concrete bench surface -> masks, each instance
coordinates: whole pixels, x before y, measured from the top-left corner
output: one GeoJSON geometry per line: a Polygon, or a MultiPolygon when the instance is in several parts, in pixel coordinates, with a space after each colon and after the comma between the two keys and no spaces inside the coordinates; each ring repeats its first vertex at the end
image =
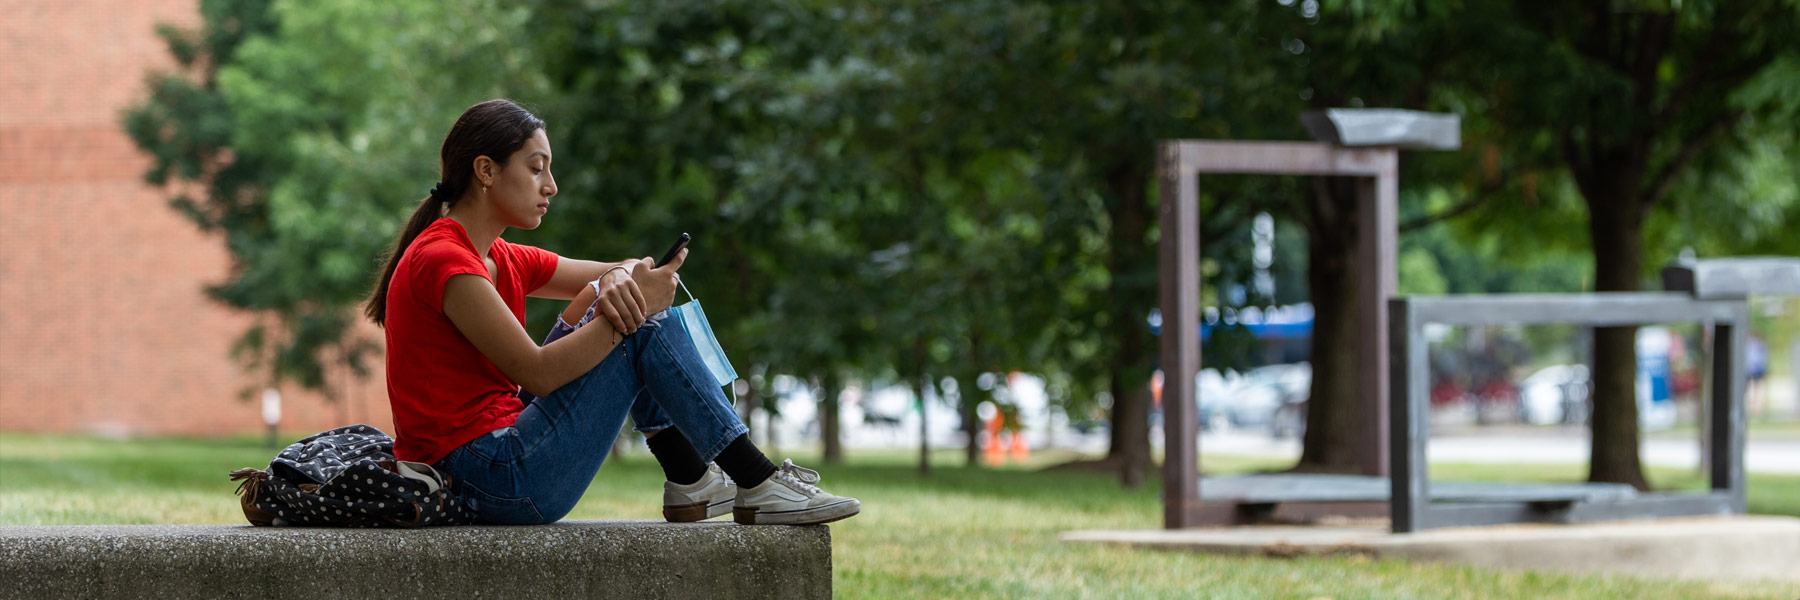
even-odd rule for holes
{"type": "Polygon", "coordinates": [[[471,597],[490,598],[829,598],[831,594],[831,541],[826,526],[742,526],[728,521],[688,524],[653,521],[567,521],[550,525],[522,527],[475,526],[426,528],[414,530],[182,525],[0,527],[0,598],[128,598],[151,597],[349,598],[471,597]]]}

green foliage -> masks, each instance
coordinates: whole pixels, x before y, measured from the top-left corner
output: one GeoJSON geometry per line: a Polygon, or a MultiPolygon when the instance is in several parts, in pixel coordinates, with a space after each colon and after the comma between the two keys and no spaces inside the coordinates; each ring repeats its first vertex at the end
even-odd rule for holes
{"type": "MultiPolygon", "coordinates": [[[[1791,232],[1800,213],[1794,126],[1800,78],[1791,44],[1795,4],[1716,2],[1593,4],[1363,0],[1349,3],[1152,1],[1123,3],[889,1],[846,5],[819,0],[667,2],[293,2],[205,2],[199,31],[163,31],[180,69],[149,78],[150,99],[125,115],[125,127],[154,159],[148,181],[197,183],[174,206],[225,238],[235,260],[232,277],[211,290],[223,303],[267,317],[238,343],[244,358],[274,377],[318,387],[333,360],[357,368],[377,346],[348,327],[395,229],[434,180],[439,138],[463,107],[494,96],[522,99],[548,121],[563,196],[542,229],[507,236],[570,256],[608,260],[660,252],[679,231],[696,236],[683,279],[704,302],[741,373],[910,381],[956,379],[963,403],[988,398],[973,382],[981,374],[1024,369],[1046,375],[1054,400],[1083,413],[1101,393],[1137,390],[1156,362],[1144,317],[1156,306],[1154,143],[1169,138],[1301,139],[1296,113],[1309,108],[1370,105],[1442,110],[1463,115],[1465,152],[1407,154],[1401,220],[1422,224],[1402,238],[1402,288],[1411,293],[1592,290],[1591,262],[1567,258],[1588,248],[1584,196],[1598,170],[1567,148],[1643,149],[1653,165],[1673,165],[1664,203],[1645,222],[1651,269],[1683,247],[1703,254],[1800,251],[1791,232]],[[1628,31],[1596,32],[1598,22],[1660,18],[1671,14],[1672,49],[1654,65],[1649,93],[1605,52],[1628,31]],[[1646,93],[1661,112],[1650,119],[1621,107],[1646,93]],[[1683,143],[1710,135],[1717,139],[1688,158],[1683,143]],[[1639,146],[1619,143],[1647,127],[1659,128],[1639,146]],[[1712,134],[1718,115],[1743,115],[1712,134]]],[[[1308,203],[1313,188],[1300,178],[1213,177],[1202,185],[1207,296],[1225,305],[1305,301],[1304,231],[1335,226],[1308,203]],[[1266,212],[1278,221],[1275,295],[1229,293],[1252,278],[1248,221],[1266,212]]],[[[1225,328],[1207,350],[1209,365],[1229,365],[1250,346],[1241,334],[1225,328]]],[[[533,300],[531,329],[542,332],[555,308],[533,300]]]]}
{"type": "Polygon", "coordinates": [[[173,176],[203,184],[199,196],[180,196],[174,203],[204,228],[222,230],[234,260],[233,277],[209,291],[227,305],[274,317],[253,328],[236,346],[241,358],[274,378],[319,388],[324,382],[326,361],[339,361],[360,373],[377,342],[350,334],[349,326],[396,229],[436,178],[438,136],[463,108],[486,98],[514,94],[527,101],[544,93],[545,81],[528,66],[534,59],[503,33],[522,29],[529,12],[497,2],[470,1],[449,11],[435,2],[284,2],[207,4],[202,32],[168,34],[173,52],[185,59],[185,72],[152,76],[152,97],[126,115],[127,130],[155,159],[147,178],[158,184],[173,176]]]}
{"type": "Polygon", "coordinates": [[[1155,139],[1226,129],[1223,121],[1200,119],[1193,80],[1224,79],[1221,65],[1199,61],[1192,31],[1151,29],[1147,24],[1194,22],[1206,13],[1185,3],[1152,4],[1119,12],[1056,4],[907,3],[844,7],[800,3],[586,4],[547,2],[536,7],[549,21],[592,24],[579,34],[544,36],[553,79],[567,87],[569,122],[558,143],[590,170],[566,178],[565,189],[593,189],[612,201],[579,207],[537,233],[595,253],[622,252],[648,231],[694,230],[698,240],[689,283],[710,282],[711,298],[724,291],[725,341],[757,366],[781,372],[955,377],[967,383],[980,373],[1020,369],[1050,371],[1080,390],[1068,397],[1092,397],[1118,366],[1148,374],[1148,362],[1118,364],[1120,329],[1144,338],[1142,317],[1154,306],[1154,262],[1147,187],[1155,139]],[[623,225],[626,235],[578,240],[560,228],[623,225]],[[1111,218],[1117,210],[1136,220],[1122,239],[1111,218]],[[1117,35],[1081,35],[1121,27],[1117,35]]]}
{"type": "Polygon", "coordinates": [[[1547,196],[1581,199],[1606,226],[1633,232],[1644,227],[1645,257],[1642,276],[1650,276],[1682,248],[1696,248],[1703,256],[1762,251],[1794,252],[1788,227],[1799,219],[1792,184],[1797,175],[1791,149],[1800,95],[1786,93],[1800,87],[1800,51],[1790,41],[1800,34],[1800,7],[1791,2],[1645,2],[1620,5],[1473,3],[1455,25],[1469,43],[1444,83],[1480,99],[1493,127],[1504,136],[1495,140],[1505,163],[1549,165],[1547,196]]]}

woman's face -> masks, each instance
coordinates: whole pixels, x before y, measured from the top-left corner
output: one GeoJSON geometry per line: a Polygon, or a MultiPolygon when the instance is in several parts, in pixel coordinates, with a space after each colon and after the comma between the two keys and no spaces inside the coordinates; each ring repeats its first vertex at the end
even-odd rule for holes
{"type": "Polygon", "coordinates": [[[544,129],[537,129],[519,150],[511,155],[503,168],[496,164],[491,166],[495,171],[487,194],[497,213],[510,228],[536,229],[549,208],[549,199],[558,192],[554,178],[550,171],[551,151],[544,129]]]}

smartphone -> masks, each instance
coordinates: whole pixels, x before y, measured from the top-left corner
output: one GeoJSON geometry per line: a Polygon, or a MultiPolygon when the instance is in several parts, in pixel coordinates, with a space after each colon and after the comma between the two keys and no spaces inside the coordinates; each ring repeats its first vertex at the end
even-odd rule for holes
{"type": "Polygon", "coordinates": [[[686,247],[691,240],[691,236],[687,233],[682,233],[666,253],[655,264],[656,267],[660,267],[673,260],[682,249],[686,247]]]}

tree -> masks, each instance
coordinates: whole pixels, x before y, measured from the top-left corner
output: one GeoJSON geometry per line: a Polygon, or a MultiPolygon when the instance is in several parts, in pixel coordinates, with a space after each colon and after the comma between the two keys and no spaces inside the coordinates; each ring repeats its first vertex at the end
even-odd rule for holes
{"type": "MultiPolygon", "coordinates": [[[[834,4],[825,2],[598,3],[542,0],[521,7],[473,0],[448,12],[426,3],[206,4],[203,30],[168,36],[185,72],[152,80],[153,97],[126,119],[136,140],[158,157],[150,178],[200,182],[204,195],[176,201],[201,225],[225,231],[238,268],[214,293],[224,302],[273,316],[242,345],[273,374],[316,386],[324,359],[354,361],[371,347],[345,331],[373,271],[371,260],[431,180],[437,133],[466,105],[493,96],[523,97],[549,120],[564,195],[556,220],[509,238],[576,256],[645,256],[682,230],[697,237],[685,281],[708,304],[722,340],[744,373],[793,374],[822,387],[827,460],[840,456],[834,390],[846,379],[898,379],[958,400],[965,416],[983,399],[977,377],[1019,369],[1045,374],[1053,396],[1074,411],[1112,397],[1111,461],[1127,485],[1141,484],[1149,461],[1147,380],[1156,358],[1146,319],[1157,302],[1150,178],[1157,140],[1186,137],[1279,139],[1300,137],[1295,115],[1305,108],[1363,104],[1462,112],[1468,153],[1408,156],[1403,214],[1420,227],[1457,215],[1475,216],[1448,229],[1461,239],[1495,234],[1556,238],[1559,217],[1583,212],[1564,200],[1604,188],[1610,174],[1637,172],[1640,210],[1651,248],[1792,248],[1769,219],[1792,223],[1794,57],[1776,41],[1793,32],[1792,1],[1774,8],[1712,2],[1528,11],[1502,3],[1438,4],[1391,0],[1340,5],[1150,1],[1112,5],[1012,2],[834,4]],[[1699,209],[1690,189],[1731,190],[1729,207],[1699,209]],[[1661,56],[1647,72],[1631,40],[1661,56]]],[[[1206,264],[1221,299],[1254,304],[1268,298],[1222,293],[1250,277],[1241,224],[1261,212],[1304,226],[1312,242],[1311,292],[1327,299],[1356,273],[1342,259],[1356,244],[1342,183],[1220,179],[1204,187],[1206,264]]],[[[1306,464],[1331,469],[1349,423],[1320,412],[1309,429],[1306,464]]],[[[1348,303],[1319,307],[1317,353],[1351,357],[1348,303]]],[[[1342,411],[1349,369],[1316,366],[1314,409],[1342,411]]],[[[534,300],[532,328],[541,331],[552,312],[534,300]]],[[[1572,250],[1580,244],[1554,238],[1528,245],[1572,250]]],[[[1233,362],[1209,346],[1209,365],[1233,362]]]]}
{"type": "MultiPolygon", "coordinates": [[[[1404,159],[1403,232],[1458,215],[1473,215],[1455,230],[1468,243],[1498,235],[1510,240],[1509,260],[1585,249],[1577,238],[1587,232],[1595,256],[1595,287],[1604,291],[1634,290],[1647,272],[1641,259],[1642,224],[1696,164],[1712,179],[1737,169],[1712,157],[1769,134],[1739,128],[1728,142],[1723,127],[1748,120],[1789,124],[1794,111],[1775,99],[1793,86],[1792,47],[1779,44],[1794,32],[1794,6],[1700,3],[1673,8],[1657,3],[1558,5],[1549,10],[1500,2],[1451,5],[1397,1],[1292,7],[1304,19],[1260,20],[1264,36],[1296,55],[1277,82],[1302,82],[1298,93],[1313,106],[1393,106],[1453,111],[1463,115],[1465,152],[1445,155],[1410,154],[1404,159]],[[1586,232],[1570,226],[1588,212],[1586,232]]],[[[1313,393],[1301,470],[1343,470],[1352,464],[1348,368],[1331,360],[1351,356],[1348,303],[1316,303],[1313,393]]],[[[1594,442],[1595,480],[1643,483],[1638,463],[1631,331],[1608,328],[1598,333],[1596,360],[1599,375],[1594,442]]],[[[1351,191],[1341,182],[1321,181],[1307,203],[1285,211],[1307,227],[1310,239],[1309,281],[1313,297],[1342,297],[1356,278],[1354,267],[1342,260],[1356,248],[1351,191]]],[[[1713,215],[1746,215],[1734,201],[1703,211],[1713,215]]],[[[1688,225],[1676,245],[1694,246],[1703,230],[1688,225]]],[[[1754,202],[1765,216],[1783,201],[1754,202]]],[[[1722,246],[1753,247],[1744,237],[1722,246]]]]}
{"type": "MultiPolygon", "coordinates": [[[[898,366],[903,381],[958,379],[964,392],[977,374],[1016,368],[1063,370],[1067,386],[1110,390],[1114,413],[1112,460],[1129,486],[1141,483],[1148,460],[1148,378],[1154,359],[1146,319],[1155,302],[1154,230],[1148,186],[1157,139],[1225,133],[1235,120],[1214,109],[1230,96],[1226,84],[1196,91],[1194,81],[1261,83],[1256,55],[1227,67],[1199,56],[1234,55],[1224,23],[1235,13],[1170,2],[1112,8],[1026,3],[898,3],[844,8],[795,3],[750,7],[729,1],[704,8],[545,5],[574,12],[556,22],[592,23],[596,33],[566,41],[546,35],[552,46],[573,48],[556,78],[597,111],[579,121],[610,119],[612,128],[573,133],[569,143],[577,155],[636,161],[598,169],[599,184],[642,196],[700,165],[712,197],[692,205],[703,211],[732,206],[724,235],[753,235],[771,258],[768,268],[732,273],[733,279],[768,282],[739,296],[771,302],[744,314],[745,337],[775,369],[898,366]],[[773,336],[779,326],[807,325],[799,335],[773,336]],[[833,294],[817,294],[817,281],[833,282],[833,294]],[[866,347],[844,343],[852,335],[871,341],[866,347]],[[634,148],[617,159],[603,149],[634,148]]],[[[960,393],[963,414],[970,415],[980,394],[960,393]]]]}
{"type": "MultiPolygon", "coordinates": [[[[1041,363],[1078,374],[1064,379],[1075,384],[1099,379],[1112,398],[1113,438],[1109,455],[1127,486],[1141,485],[1149,459],[1147,381],[1153,369],[1153,346],[1146,319],[1156,302],[1155,228],[1149,191],[1158,139],[1224,135],[1233,127],[1220,106],[1229,102],[1231,82],[1252,82],[1265,68],[1258,58],[1238,55],[1229,43],[1232,8],[1179,2],[1141,2],[1121,6],[1025,2],[934,4],[908,1],[873,11],[893,33],[858,37],[873,44],[903,44],[925,68],[906,84],[920,97],[932,98],[944,131],[993,149],[1007,149],[1032,158],[1034,181],[1051,215],[1076,215],[1089,206],[1101,237],[1044,235],[1063,243],[1095,242],[1079,249],[1102,259],[1091,270],[1079,264],[1051,272],[1065,302],[1053,341],[1062,347],[1094,349],[1092,354],[1066,355],[1041,363]]],[[[1051,222],[1066,232],[1080,227],[1051,222]]]]}
{"type": "MultiPolygon", "coordinates": [[[[743,348],[770,372],[792,372],[818,383],[827,462],[837,458],[836,384],[848,375],[918,381],[957,378],[965,416],[979,399],[973,380],[979,373],[1036,367],[1063,297],[1076,294],[1056,272],[1084,269],[1091,239],[1044,227],[1040,214],[1059,218],[1056,227],[1092,228],[1088,198],[1045,212],[1033,173],[1040,165],[1015,148],[991,149],[980,121],[993,115],[937,79],[953,55],[925,50],[959,40],[960,30],[940,31],[951,20],[926,7],[911,21],[898,18],[908,5],[847,9],[809,3],[721,2],[704,6],[543,3],[537,8],[548,21],[586,24],[582,33],[543,36],[553,79],[572,99],[559,107],[575,126],[563,136],[566,153],[591,169],[567,178],[565,189],[598,189],[597,196],[624,200],[578,206],[570,223],[620,223],[645,230],[680,219],[681,226],[731,252],[734,269],[724,272],[691,260],[688,281],[731,281],[734,293],[725,299],[726,345],[743,348]],[[644,208],[638,197],[676,208],[644,208]]],[[[584,243],[568,232],[547,226],[540,234],[596,249],[619,240],[592,236],[584,243]]]]}
{"type": "Polygon", "coordinates": [[[881,69],[853,60],[830,60],[847,41],[824,11],[808,3],[739,2],[709,3],[538,3],[535,10],[548,22],[576,24],[540,37],[551,77],[563,95],[552,112],[568,119],[562,144],[583,168],[568,178],[566,188],[583,190],[600,201],[579,204],[563,222],[535,233],[595,255],[629,252],[649,232],[693,231],[697,244],[683,275],[697,293],[708,294],[723,345],[753,373],[791,373],[818,386],[826,463],[840,461],[836,392],[847,375],[860,372],[879,351],[877,295],[893,295],[866,277],[872,254],[895,243],[896,236],[913,229],[893,226],[904,207],[885,186],[892,180],[866,176],[869,158],[845,154],[858,115],[876,89],[888,87],[881,69]],[[593,235],[596,223],[609,235],[593,235]]]}
{"type": "MultiPolygon", "coordinates": [[[[1268,99],[1234,117],[1254,124],[1239,137],[1286,139],[1304,138],[1297,116],[1305,110],[1360,106],[1445,110],[1445,95],[1435,93],[1435,75],[1444,65],[1434,47],[1442,41],[1448,17],[1442,14],[1400,15],[1411,3],[1358,3],[1322,8],[1318,3],[1254,4],[1243,21],[1249,31],[1237,37],[1238,53],[1269,56],[1270,71],[1256,91],[1268,99]]],[[[1314,307],[1311,350],[1312,371],[1302,455],[1294,470],[1318,472],[1357,472],[1364,462],[1360,440],[1370,434],[1362,426],[1361,379],[1358,283],[1368,275],[1356,261],[1361,235],[1355,178],[1314,177],[1301,184],[1289,181],[1273,183],[1253,205],[1298,226],[1305,234],[1305,286],[1314,307]]],[[[1421,184],[1441,179],[1464,159],[1408,154],[1402,169],[1402,212],[1418,214],[1421,184]]]]}
{"type": "Polygon", "coordinates": [[[154,158],[147,179],[156,184],[175,178],[200,184],[201,196],[178,196],[172,204],[206,230],[223,231],[234,265],[230,279],[208,290],[215,300],[271,318],[247,331],[236,346],[239,357],[274,380],[290,380],[307,387],[323,386],[325,361],[340,361],[361,373],[375,342],[347,334],[378,265],[374,261],[435,178],[439,135],[467,105],[510,92],[528,97],[542,92],[542,80],[517,67],[532,61],[501,32],[523,26],[525,12],[478,0],[448,11],[433,2],[205,2],[199,32],[163,31],[183,70],[151,76],[151,96],[125,115],[126,131],[154,158]]]}
{"type": "MultiPolygon", "coordinates": [[[[1524,151],[1552,157],[1565,171],[1588,212],[1588,236],[1594,256],[1594,280],[1597,291],[1635,291],[1649,272],[1645,254],[1645,226],[1653,214],[1705,198],[1674,193],[1695,166],[1708,158],[1742,153],[1767,128],[1792,131],[1793,98],[1768,95],[1768,87],[1792,88],[1800,77],[1794,40],[1800,33],[1800,6],[1792,2],[1722,2],[1517,5],[1497,2],[1472,5],[1464,20],[1472,40],[1482,40],[1464,58],[1461,85],[1488,98],[1492,116],[1510,131],[1524,151]]],[[[1595,331],[1594,363],[1595,391],[1590,480],[1627,483],[1647,489],[1638,455],[1638,420],[1635,393],[1635,327],[1607,327],[1595,331]]]]}

